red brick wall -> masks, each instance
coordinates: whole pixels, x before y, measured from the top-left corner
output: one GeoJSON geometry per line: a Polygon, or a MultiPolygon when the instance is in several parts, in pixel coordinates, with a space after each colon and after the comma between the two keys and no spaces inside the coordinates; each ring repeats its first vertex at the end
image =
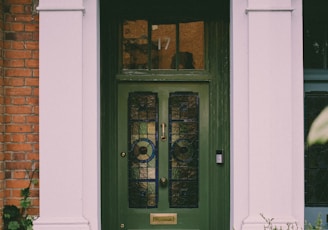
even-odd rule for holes
{"type": "MultiPolygon", "coordinates": [[[[0,69],[2,89],[2,98],[0,93],[0,99],[4,108],[2,116],[3,122],[3,131],[1,137],[3,140],[3,152],[0,156],[0,179],[5,182],[0,184],[0,203],[19,205],[20,195],[20,190],[28,184],[27,173],[39,167],[39,115],[38,107],[39,91],[39,58],[38,60],[39,52],[39,15],[33,11],[33,0],[0,0],[0,3],[2,7],[0,21],[1,25],[0,48],[0,69]]],[[[39,211],[38,186],[33,186],[31,192],[33,206],[30,211],[34,214],[38,214],[39,211]]]]}
{"type": "MultiPolygon", "coordinates": [[[[2,55],[3,47],[3,15],[1,12],[3,12],[3,3],[4,2],[0,1],[0,213],[2,213],[3,209],[4,199],[4,141],[5,137],[4,133],[5,129],[4,116],[4,108],[5,110],[4,101],[4,86],[3,65],[3,59],[2,55]]],[[[1,230],[2,222],[2,218],[0,218],[0,228],[1,230]]]]}

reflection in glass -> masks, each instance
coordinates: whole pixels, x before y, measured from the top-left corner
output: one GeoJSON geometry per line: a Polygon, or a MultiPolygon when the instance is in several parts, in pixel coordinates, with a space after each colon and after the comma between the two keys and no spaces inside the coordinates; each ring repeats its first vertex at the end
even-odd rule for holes
{"type": "MultiPolygon", "coordinates": [[[[148,58],[149,58],[148,25],[148,21],[144,20],[137,20],[133,21],[129,20],[124,22],[123,29],[123,69],[148,69],[149,65],[148,58]]],[[[151,44],[151,48],[152,52],[157,53],[157,44],[151,44]]],[[[153,60],[153,65],[158,65],[156,60],[153,60]]],[[[158,55],[152,55],[156,58],[158,55]]]]}
{"type": "MultiPolygon", "coordinates": [[[[328,177],[328,147],[327,138],[325,142],[322,140],[320,135],[314,135],[314,137],[320,137],[317,141],[312,138],[308,139],[309,133],[315,131],[321,131],[324,126],[321,126],[319,130],[312,129],[317,120],[322,113],[328,105],[328,92],[310,92],[305,94],[305,113],[304,117],[305,133],[305,204],[307,207],[316,206],[328,206],[328,187],[327,183],[328,177]]],[[[327,125],[328,118],[326,115],[326,120],[325,125],[327,125]]],[[[322,134],[326,136],[323,132],[322,134]]]]}
{"type": "Polygon", "coordinates": [[[156,69],[174,69],[178,70],[187,69],[204,69],[204,21],[174,23],[170,24],[165,23],[151,24],[146,20],[125,20],[123,27],[122,63],[123,69],[143,69],[147,70],[156,69]]]}
{"type": "Polygon", "coordinates": [[[204,21],[196,21],[198,22],[179,23],[179,51],[181,59],[178,65],[179,69],[204,69],[204,21]]]}
{"type": "Polygon", "coordinates": [[[129,187],[129,207],[132,208],[146,208],[157,207],[156,186],[155,182],[132,182],[129,187]]]}
{"type": "MultiPolygon", "coordinates": [[[[158,50],[157,55],[158,53],[158,69],[170,69],[171,67],[171,60],[172,56],[176,51],[176,25],[174,24],[160,24],[158,25],[153,25],[152,28],[152,41],[153,43],[157,43],[158,50]]],[[[156,58],[154,53],[152,53],[152,59],[156,58]]]]}
{"type": "Polygon", "coordinates": [[[173,56],[172,59],[171,68],[174,69],[195,69],[194,63],[193,54],[189,52],[179,52],[173,56]]]}
{"type": "Polygon", "coordinates": [[[328,30],[327,26],[322,25],[318,24],[311,24],[311,26],[305,26],[304,29],[304,56],[303,54],[304,60],[304,68],[317,68],[321,69],[323,68],[327,68],[327,57],[328,53],[327,49],[328,47],[328,30]]]}

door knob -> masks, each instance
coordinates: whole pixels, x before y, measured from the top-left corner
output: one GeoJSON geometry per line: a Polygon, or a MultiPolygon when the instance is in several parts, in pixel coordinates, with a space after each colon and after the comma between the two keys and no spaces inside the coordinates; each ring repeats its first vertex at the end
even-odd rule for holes
{"type": "Polygon", "coordinates": [[[160,180],[160,184],[163,188],[167,186],[168,181],[166,177],[161,177],[160,180]]]}

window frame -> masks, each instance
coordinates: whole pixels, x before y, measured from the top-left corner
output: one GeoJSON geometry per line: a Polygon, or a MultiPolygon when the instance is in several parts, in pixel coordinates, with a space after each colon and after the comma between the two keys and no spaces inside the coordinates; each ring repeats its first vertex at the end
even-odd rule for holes
{"type": "MultiPolygon", "coordinates": [[[[146,20],[147,19],[142,18],[125,18],[120,20],[119,33],[120,37],[119,38],[118,52],[119,62],[118,71],[116,75],[116,79],[120,81],[173,81],[209,81],[212,79],[212,75],[210,71],[208,52],[207,46],[209,33],[207,20],[204,18],[198,18],[191,21],[203,21],[204,25],[204,69],[123,69],[123,32],[123,28],[124,20],[146,20]]],[[[191,19],[176,19],[172,21],[157,21],[150,18],[147,20],[149,21],[148,30],[152,25],[161,24],[168,24],[185,22],[191,19]]],[[[151,39],[151,35],[148,34],[148,39],[152,40],[151,39]]],[[[180,45],[176,45],[177,51],[180,45]]],[[[176,33],[178,33],[178,29],[176,29],[176,33]]],[[[176,43],[179,43],[178,39],[176,43]]],[[[179,37],[178,35],[175,36],[179,37]]]]}

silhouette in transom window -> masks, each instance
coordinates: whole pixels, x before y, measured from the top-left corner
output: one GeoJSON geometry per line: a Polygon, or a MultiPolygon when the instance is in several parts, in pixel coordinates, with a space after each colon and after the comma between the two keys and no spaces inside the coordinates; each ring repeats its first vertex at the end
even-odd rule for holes
{"type": "MultiPolygon", "coordinates": [[[[193,54],[189,52],[179,52],[178,55],[178,59],[179,63],[178,65],[178,69],[192,69],[196,68],[194,66],[193,54]]],[[[177,63],[177,59],[176,54],[172,57],[171,67],[172,69],[176,69],[177,68],[176,63],[177,63]]]]}

